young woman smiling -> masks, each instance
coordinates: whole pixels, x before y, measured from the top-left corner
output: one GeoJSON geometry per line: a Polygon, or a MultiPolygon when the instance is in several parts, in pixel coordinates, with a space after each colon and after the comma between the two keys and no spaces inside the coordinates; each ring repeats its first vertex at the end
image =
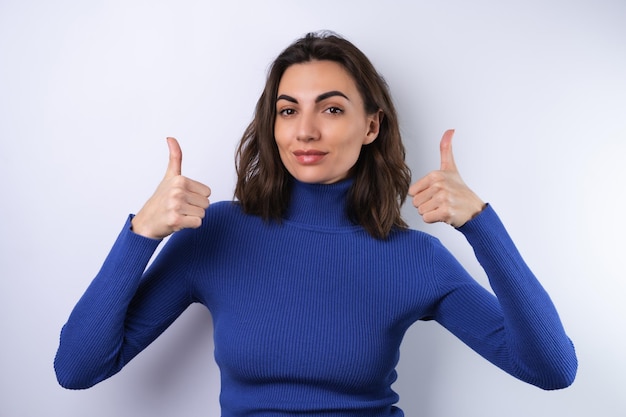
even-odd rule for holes
{"type": "Polygon", "coordinates": [[[163,181],[136,216],[129,216],[104,265],[76,306],[62,332],[55,367],[60,384],[69,388],[87,388],[113,375],[163,332],[191,303],[203,303],[211,312],[214,324],[215,357],[222,376],[222,416],[402,416],[393,388],[401,341],[407,329],[417,320],[436,320],[482,356],[515,377],[545,389],[564,388],[572,383],[578,367],[575,352],[549,297],[521,257],[492,207],[485,203],[464,184],[455,165],[451,145],[453,131],[445,132],[441,141],[441,168],[411,185],[396,115],[386,84],[363,53],[345,39],[331,34],[309,34],[289,46],[274,62],[251,123],[238,146],[236,200],[209,204],[210,188],[181,175],[182,153],[177,141],[169,137],[170,161],[163,181]],[[409,229],[399,214],[407,193],[425,222],[447,222],[466,236],[488,276],[495,296],[478,284],[433,236],[409,229]],[[174,233],[150,267],[146,268],[161,239],[174,233]]]}

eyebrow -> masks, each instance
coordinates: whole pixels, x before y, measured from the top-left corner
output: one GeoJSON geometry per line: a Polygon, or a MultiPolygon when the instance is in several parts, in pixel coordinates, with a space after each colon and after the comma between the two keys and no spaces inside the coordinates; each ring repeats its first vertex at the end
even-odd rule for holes
{"type": "MultiPolygon", "coordinates": [[[[337,90],[333,90],[325,93],[323,93],[316,97],[315,102],[316,104],[326,99],[334,96],[338,96],[343,97],[349,101],[351,100],[343,93],[337,90]]],[[[278,96],[276,101],[285,100],[296,104],[299,102],[294,98],[286,94],[282,94],[278,96]]]]}

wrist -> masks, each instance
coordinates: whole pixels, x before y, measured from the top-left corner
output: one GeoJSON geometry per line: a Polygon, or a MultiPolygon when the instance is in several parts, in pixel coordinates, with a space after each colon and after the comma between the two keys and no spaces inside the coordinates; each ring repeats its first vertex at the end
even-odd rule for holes
{"type": "Polygon", "coordinates": [[[130,223],[130,230],[134,233],[143,237],[154,239],[161,239],[161,237],[152,232],[142,221],[141,223],[141,217],[133,216],[130,223]]]}

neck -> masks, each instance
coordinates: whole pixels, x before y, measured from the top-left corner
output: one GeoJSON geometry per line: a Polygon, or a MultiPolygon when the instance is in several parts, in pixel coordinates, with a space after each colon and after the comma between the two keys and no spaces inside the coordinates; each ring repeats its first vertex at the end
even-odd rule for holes
{"type": "Polygon", "coordinates": [[[304,183],[293,179],[292,184],[290,205],[285,216],[286,220],[315,226],[332,227],[354,227],[355,225],[348,217],[346,209],[347,205],[347,195],[352,184],[352,180],[345,180],[331,184],[314,184],[304,183]]]}

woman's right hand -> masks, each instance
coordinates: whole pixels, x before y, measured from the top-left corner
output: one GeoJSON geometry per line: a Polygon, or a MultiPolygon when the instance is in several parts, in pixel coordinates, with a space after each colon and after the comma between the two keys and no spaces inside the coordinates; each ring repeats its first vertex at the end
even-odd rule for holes
{"type": "Polygon", "coordinates": [[[176,138],[168,137],[167,141],[169,149],[169,161],[165,176],[152,196],[131,221],[133,231],[138,234],[152,239],[161,239],[176,231],[186,228],[198,228],[201,224],[209,204],[210,188],[203,184],[185,177],[181,175],[182,152],[176,138]]]}

